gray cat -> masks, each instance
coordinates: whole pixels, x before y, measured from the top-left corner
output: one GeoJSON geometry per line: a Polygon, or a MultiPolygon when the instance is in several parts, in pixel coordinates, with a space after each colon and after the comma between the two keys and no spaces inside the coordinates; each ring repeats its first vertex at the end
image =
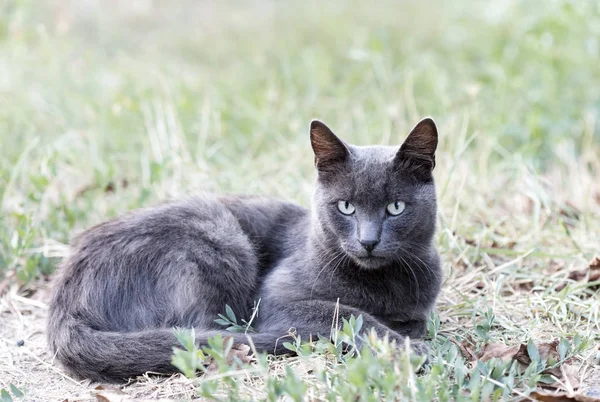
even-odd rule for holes
{"type": "MultiPolygon", "coordinates": [[[[436,216],[436,195],[432,175],[437,144],[437,128],[429,117],[416,125],[400,148],[377,146],[361,147],[344,144],[325,124],[313,120],[309,130],[318,176],[312,211],[291,203],[259,197],[195,197],[185,201],[140,210],[89,229],[74,240],[70,257],[64,262],[59,273],[49,311],[48,328],[49,345],[58,360],[74,375],[98,381],[117,382],[146,372],[171,373],[177,370],[170,364],[173,347],[177,345],[172,327],[195,328],[199,346],[216,334],[233,336],[236,343],[248,342],[246,335],[227,332],[214,321],[228,304],[238,317],[249,317],[255,300],[261,300],[252,341],[258,351],[277,354],[287,353],[280,340],[292,327],[303,340],[329,335],[338,298],[340,318],[362,315],[365,328],[373,328],[379,336],[387,334],[401,345],[406,337],[421,338],[441,284],[440,260],[433,244],[436,216]]],[[[418,354],[427,354],[427,347],[422,342],[411,342],[418,354]]]]}

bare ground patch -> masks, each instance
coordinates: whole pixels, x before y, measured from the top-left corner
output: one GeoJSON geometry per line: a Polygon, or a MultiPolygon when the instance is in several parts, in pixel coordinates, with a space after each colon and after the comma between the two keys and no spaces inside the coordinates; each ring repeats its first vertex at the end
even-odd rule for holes
{"type": "MultiPolygon", "coordinates": [[[[54,362],[54,358],[47,349],[45,330],[47,311],[46,301],[48,292],[44,289],[39,290],[34,298],[20,297],[14,288],[0,299],[0,362],[0,387],[7,388],[11,383],[25,392],[25,400],[38,401],[96,401],[96,388],[99,384],[86,380],[80,381],[71,377],[54,362]]],[[[190,400],[195,396],[192,381],[180,375],[170,377],[148,376],[140,377],[138,381],[126,386],[124,390],[131,398],[158,399],[162,398],[190,400]]]]}

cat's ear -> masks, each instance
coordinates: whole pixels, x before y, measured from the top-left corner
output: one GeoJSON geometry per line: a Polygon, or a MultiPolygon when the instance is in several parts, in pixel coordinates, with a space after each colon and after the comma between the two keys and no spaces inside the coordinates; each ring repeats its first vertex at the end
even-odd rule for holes
{"type": "Polygon", "coordinates": [[[435,153],[438,142],[438,132],[434,121],[430,118],[425,118],[418,123],[412,130],[400,148],[395,159],[397,166],[411,171],[420,179],[426,180],[431,178],[431,173],[435,166],[435,153]]]}
{"type": "Polygon", "coordinates": [[[349,150],[345,143],[341,140],[323,123],[317,120],[312,120],[310,126],[310,136],[311,144],[315,157],[315,165],[318,170],[323,171],[329,170],[340,163],[345,161],[349,154],[349,150]]]}

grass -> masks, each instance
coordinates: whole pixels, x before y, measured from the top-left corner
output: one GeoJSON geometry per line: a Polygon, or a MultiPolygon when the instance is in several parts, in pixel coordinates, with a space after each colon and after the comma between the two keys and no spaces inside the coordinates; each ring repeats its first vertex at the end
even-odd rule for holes
{"type": "MultiPolygon", "coordinates": [[[[400,3],[384,1],[377,6],[356,2],[196,2],[185,0],[174,2],[96,0],[85,2],[10,0],[0,3],[0,286],[3,320],[19,317],[18,334],[0,333],[0,356],[11,362],[0,374],[0,387],[9,395],[12,385],[41,399],[33,384],[56,381],[53,369],[30,379],[10,344],[28,328],[41,328],[44,308],[28,316],[18,315],[13,305],[28,306],[19,296],[40,297],[71,236],[85,228],[129,210],[196,191],[265,194],[291,199],[308,206],[314,176],[307,132],[310,118],[320,117],[342,137],[355,144],[399,144],[415,122],[429,114],[437,120],[441,136],[435,171],[440,204],[437,242],[444,259],[446,282],[429,330],[433,364],[422,373],[417,362],[393,357],[388,344],[377,340],[357,358],[349,358],[321,342],[314,346],[319,352],[286,359],[259,358],[240,367],[220,364],[220,384],[206,376],[193,380],[175,379],[180,391],[163,382],[153,390],[171,390],[167,397],[185,398],[210,391],[218,398],[317,400],[357,399],[458,400],[509,399],[531,394],[551,362],[542,358],[521,369],[514,361],[467,361],[458,345],[467,339],[477,354],[489,343],[536,345],[562,337],[569,345],[570,364],[577,366],[582,392],[600,385],[598,282],[574,274],[600,253],[600,86],[599,40],[600,9],[596,1],[533,1],[400,3]]],[[[135,395],[150,395],[139,387],[135,395]]]]}

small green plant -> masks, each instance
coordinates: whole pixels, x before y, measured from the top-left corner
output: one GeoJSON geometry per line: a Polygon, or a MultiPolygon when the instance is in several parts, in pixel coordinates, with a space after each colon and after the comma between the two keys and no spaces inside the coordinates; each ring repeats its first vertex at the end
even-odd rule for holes
{"type": "Polygon", "coordinates": [[[221,325],[225,326],[227,331],[238,333],[256,333],[256,331],[251,325],[258,313],[260,303],[260,299],[259,301],[254,303],[253,312],[251,316],[250,320],[240,319],[241,323],[239,323],[233,311],[229,305],[225,305],[225,315],[221,314],[218,314],[219,319],[215,319],[215,322],[221,325]]]}
{"type": "Polygon", "coordinates": [[[491,307],[488,307],[483,315],[483,320],[479,320],[479,321],[475,323],[475,333],[485,342],[489,341],[490,337],[490,332],[494,324],[495,316],[493,311],[491,307]]]}
{"type": "Polygon", "coordinates": [[[9,389],[2,388],[0,391],[0,402],[11,402],[15,400],[13,399],[20,399],[24,397],[25,396],[24,392],[12,384],[9,384],[9,389]]]}
{"type": "MultiPolygon", "coordinates": [[[[274,361],[261,353],[251,364],[228,364],[228,356],[231,349],[231,342],[224,342],[222,337],[218,336],[209,340],[209,345],[200,352],[193,342],[194,331],[178,331],[177,336],[185,350],[175,350],[173,364],[189,377],[194,378],[197,372],[204,373],[197,381],[198,395],[213,400],[252,400],[246,393],[245,382],[265,381],[266,401],[274,401],[284,396],[295,401],[305,400],[308,394],[327,400],[406,400],[416,395],[428,396],[435,395],[443,383],[443,377],[448,371],[442,363],[436,363],[429,370],[437,380],[433,383],[432,376],[424,377],[416,375],[422,368],[423,358],[412,354],[408,345],[396,345],[385,338],[378,338],[374,332],[369,330],[361,332],[363,321],[361,316],[343,320],[341,328],[332,330],[331,338],[320,338],[308,343],[303,343],[298,339],[285,345],[298,354],[299,363],[312,365],[317,361],[321,362],[313,373],[315,381],[307,382],[290,366],[286,366],[280,374],[274,374],[279,360],[274,361]],[[215,362],[219,370],[211,372],[206,370],[207,357],[215,362]]],[[[449,393],[448,399],[457,393],[449,393]]]]}
{"type": "Polygon", "coordinates": [[[176,328],[174,331],[176,338],[184,349],[174,348],[172,360],[172,364],[188,378],[195,378],[197,371],[204,369],[204,363],[206,360],[206,356],[202,350],[197,347],[195,340],[195,329],[186,329],[176,328]]]}
{"type": "MultiPolygon", "coordinates": [[[[285,347],[296,354],[295,361],[298,367],[306,366],[313,367],[310,382],[294,370],[295,364],[286,364],[284,358],[273,358],[261,353],[249,363],[231,358],[233,339],[225,340],[220,336],[209,339],[209,345],[200,350],[194,345],[194,330],[178,331],[178,338],[185,350],[175,350],[172,363],[190,378],[196,378],[197,373],[201,373],[196,383],[199,396],[212,400],[256,400],[250,384],[264,383],[263,396],[259,400],[273,401],[285,398],[296,401],[308,398],[331,401],[342,400],[377,401],[381,400],[420,401],[436,400],[441,402],[490,400],[501,401],[514,397],[516,389],[525,396],[541,383],[551,384],[555,381],[545,372],[556,367],[573,353],[586,347],[588,340],[574,339],[572,343],[564,338],[557,344],[561,362],[543,358],[536,343],[530,340],[526,347],[531,363],[524,368],[518,361],[498,359],[467,361],[455,343],[439,330],[439,316],[432,314],[428,327],[432,336],[430,363],[423,366],[423,357],[411,353],[409,344],[397,345],[385,338],[379,338],[370,328],[363,328],[362,316],[342,320],[341,328],[332,330],[331,336],[306,341],[296,336],[293,341],[284,343],[285,347]],[[207,370],[209,360],[216,369],[207,370]]],[[[489,307],[483,315],[480,334],[482,343],[493,341],[492,329],[495,315],[489,307]]]]}

